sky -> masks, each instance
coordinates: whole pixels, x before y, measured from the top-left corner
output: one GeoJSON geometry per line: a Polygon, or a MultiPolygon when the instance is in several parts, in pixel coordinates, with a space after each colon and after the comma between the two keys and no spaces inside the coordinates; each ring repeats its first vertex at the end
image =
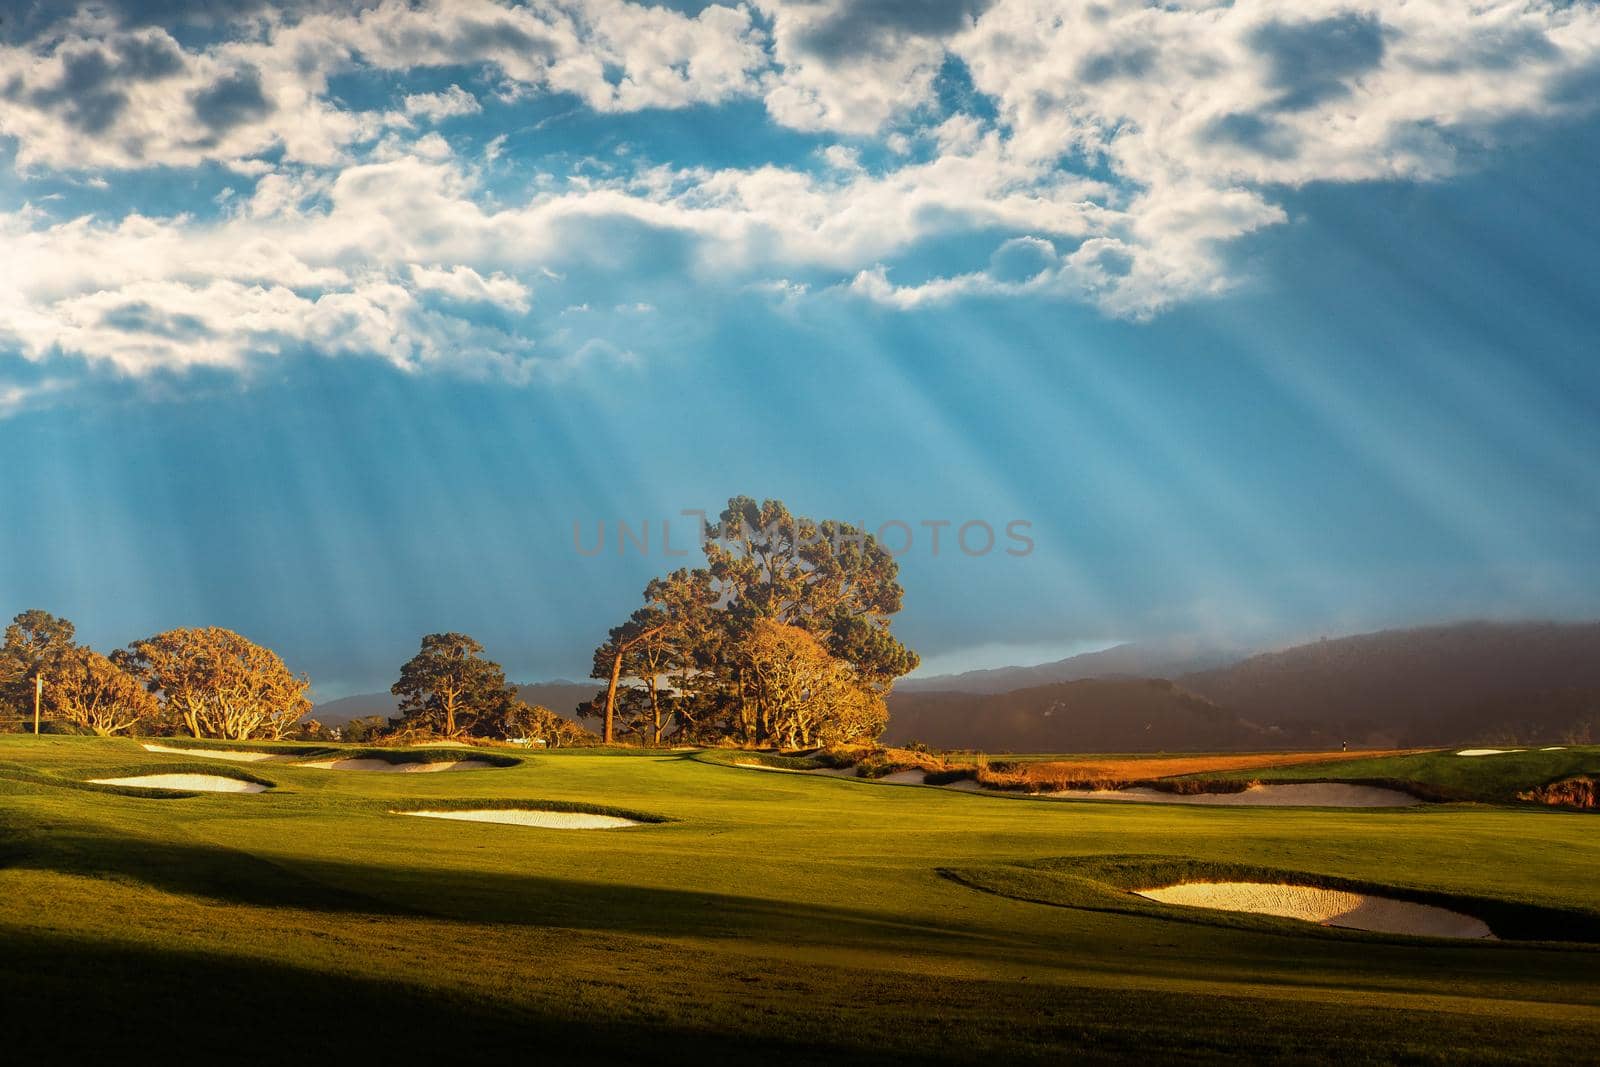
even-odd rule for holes
{"type": "Polygon", "coordinates": [[[590,2],[6,3],[0,37],[0,613],[40,607],[71,618],[94,647],[109,649],[173,626],[224,625],[278,650],[323,699],[387,687],[424,632],[468,631],[518,680],[586,676],[592,650],[654,575],[691,562],[696,520],[738,494],[783,500],[798,514],[862,523],[898,550],[906,601],[894,627],[935,672],[1043,661],[1121,641],[1183,637],[1242,649],[1434,620],[1600,616],[1600,217],[1600,6],[1589,2],[966,0],[758,0],[741,4],[590,2]]]}

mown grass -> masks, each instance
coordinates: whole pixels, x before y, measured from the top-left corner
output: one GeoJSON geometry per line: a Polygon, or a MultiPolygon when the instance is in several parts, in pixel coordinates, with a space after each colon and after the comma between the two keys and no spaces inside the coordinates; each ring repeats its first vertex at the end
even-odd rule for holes
{"type": "Polygon", "coordinates": [[[1590,950],[1550,943],[1439,944],[1342,932],[1305,934],[1271,923],[1188,922],[1146,910],[1067,908],[974,889],[938,872],[1147,858],[1303,872],[1432,894],[1576,912],[1592,910],[1600,853],[1593,816],[1525,806],[1448,805],[1384,811],[1051,804],[724,767],[689,753],[537,752],[515,766],[464,774],[398,775],[324,771],[272,763],[268,793],[160,799],[63,788],[85,770],[146,773],[171,761],[125,740],[2,736],[0,749],[0,1002],[16,1020],[6,1047],[24,1063],[125,1057],[127,1048],[214,1054],[248,1064],[404,1052],[410,1057],[709,1063],[754,1056],[774,1062],[1298,1061],[1355,1063],[1580,1062],[1592,1056],[1600,1015],[1590,950]],[[631,830],[587,833],[392,817],[396,808],[560,804],[649,814],[673,820],[631,830]]]}

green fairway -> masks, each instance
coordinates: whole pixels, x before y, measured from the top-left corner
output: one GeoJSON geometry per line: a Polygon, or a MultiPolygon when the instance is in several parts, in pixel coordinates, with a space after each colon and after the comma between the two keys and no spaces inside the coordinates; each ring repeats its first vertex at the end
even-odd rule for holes
{"type": "MultiPolygon", "coordinates": [[[[25,1056],[69,1062],[133,1046],[184,1060],[218,1050],[247,1063],[333,1055],[718,1062],[732,1056],[838,1063],[910,1059],[964,1061],[1293,1059],[1349,1062],[1589,1061],[1600,1041],[1599,946],[1585,940],[1428,941],[1142,903],[1124,893],[1127,870],[1267,868],[1442,899],[1498,902],[1513,937],[1587,936],[1600,919],[1600,823],[1593,814],[1461,803],[1396,810],[1280,809],[1046,802],[721,766],[686,753],[532,752],[515,765],[461,773],[397,774],[310,769],[279,761],[238,765],[145,751],[130,740],[0,735],[0,997],[25,1056]],[[571,831],[396,817],[393,810],[513,805],[660,818],[632,828],[571,831]],[[180,771],[270,782],[266,793],[182,796],[75,786],[86,778],[180,771]]],[[[1529,757],[1413,757],[1416,774],[1546,774],[1508,761],[1529,757]]],[[[1341,766],[1339,776],[1398,778],[1397,769],[1341,766]]],[[[1593,751],[1537,755],[1593,769],[1593,751]]],[[[1320,777],[1311,766],[1272,773],[1273,778],[1320,777]]]]}

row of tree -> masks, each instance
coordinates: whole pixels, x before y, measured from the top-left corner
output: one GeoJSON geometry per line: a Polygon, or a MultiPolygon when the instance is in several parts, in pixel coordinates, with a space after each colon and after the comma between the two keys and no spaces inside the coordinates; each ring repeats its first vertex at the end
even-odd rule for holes
{"type": "MultiPolygon", "coordinates": [[[[235,740],[332,737],[314,720],[307,720],[309,678],[291,673],[276,653],[226,629],[214,627],[166,631],[105,655],[77,642],[74,624],[39,609],[17,614],[0,643],[0,701],[19,722],[36,721],[102,735],[182,733],[195,737],[235,740]]],[[[549,709],[522,701],[498,665],[482,657],[482,647],[465,635],[450,633],[425,636],[418,654],[405,664],[392,692],[399,698],[397,716],[360,723],[352,740],[376,741],[395,734],[537,740],[551,746],[582,744],[594,735],[549,709]]]]}
{"type": "Polygon", "coordinates": [[[290,734],[312,706],[306,696],[309,679],[291,673],[278,655],[229,630],[213,627],[168,630],[105,655],[77,642],[73,623],[37,609],[17,614],[0,645],[0,695],[13,713],[48,719],[101,735],[133,731],[181,730],[194,736],[240,740],[254,738],[281,739],[290,734]]]}
{"type": "MultiPolygon", "coordinates": [[[[903,594],[894,557],[869,534],[851,524],[795,517],[780,501],[735,497],[702,537],[706,566],[680,569],[647,584],[643,603],[593,653],[593,676],[606,684],[579,712],[601,722],[606,744],[623,736],[643,745],[726,743],[797,748],[875,740],[887,724],[886,698],[895,679],[916,667],[919,658],[890,633],[890,617],[900,610],[903,594]]],[[[33,703],[38,713],[96,734],[172,732],[234,740],[324,736],[319,726],[301,723],[311,707],[306,676],[292,674],[276,653],[223,628],[173,629],[104,655],[76,642],[73,624],[42,611],[25,611],[7,628],[0,652],[0,696],[17,712],[33,703]]],[[[593,735],[547,708],[528,704],[475,639],[453,632],[427,635],[390,690],[397,699],[397,716],[356,725],[365,740],[393,734],[538,740],[549,745],[586,743],[593,735]]]]}

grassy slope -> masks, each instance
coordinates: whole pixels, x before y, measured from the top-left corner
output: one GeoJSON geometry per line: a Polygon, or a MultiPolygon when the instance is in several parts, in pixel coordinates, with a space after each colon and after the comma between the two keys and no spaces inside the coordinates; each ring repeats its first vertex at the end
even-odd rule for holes
{"type": "Polygon", "coordinates": [[[1600,1016],[1591,949],[1531,944],[1432,944],[1349,933],[1300,936],[1286,921],[1233,925],[1037,904],[974,890],[937,874],[937,869],[1128,853],[1278,867],[1439,892],[1592,909],[1600,853],[1594,816],[1470,806],[1370,812],[1050,804],[714,766],[683,754],[535,753],[518,767],[460,774],[375,776],[268,765],[253,769],[278,784],[266,794],[159,799],[59,788],[49,778],[170,764],[126,741],[0,735],[0,1004],[28,1023],[8,1047],[43,1041],[60,1061],[158,1039],[179,1018],[192,1052],[225,1047],[244,1063],[400,1048],[707,1062],[760,1048],[772,1059],[842,1063],[890,1058],[1058,1060],[1063,1048],[1102,1059],[1286,1057],[1354,1062],[1583,1059],[1592,1053],[1600,1016]],[[679,821],[615,831],[563,832],[394,818],[386,810],[416,800],[556,799],[660,814],[679,821]],[[5,777],[7,765],[31,768],[33,781],[5,777]]]}
{"type": "Polygon", "coordinates": [[[1557,751],[1533,750],[1464,758],[1449,750],[1408,755],[1295,766],[1252,771],[1212,773],[1194,776],[1222,780],[1296,781],[1335,778],[1343,780],[1389,780],[1415,782],[1443,796],[1495,803],[1515,803],[1517,792],[1576,775],[1600,776],[1600,746],[1569,746],[1557,751]]]}

